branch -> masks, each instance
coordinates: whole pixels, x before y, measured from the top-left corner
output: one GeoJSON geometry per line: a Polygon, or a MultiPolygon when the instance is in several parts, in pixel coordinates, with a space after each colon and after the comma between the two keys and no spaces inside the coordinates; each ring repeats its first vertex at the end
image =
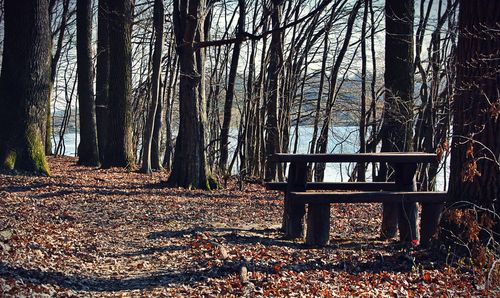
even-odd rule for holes
{"type": "MultiPolygon", "coordinates": [[[[321,4],[312,11],[303,17],[285,25],[281,27],[263,32],[260,34],[254,34],[247,32],[242,32],[239,34],[237,34],[237,37],[228,39],[216,40],[206,41],[194,43],[193,46],[197,48],[203,48],[213,46],[219,46],[243,42],[247,40],[259,40],[275,32],[279,32],[283,31],[300,23],[314,16],[319,12],[323,11],[324,8],[332,2],[332,0],[324,0],[321,4]]],[[[186,46],[186,44],[183,44],[178,47],[186,46]]]]}

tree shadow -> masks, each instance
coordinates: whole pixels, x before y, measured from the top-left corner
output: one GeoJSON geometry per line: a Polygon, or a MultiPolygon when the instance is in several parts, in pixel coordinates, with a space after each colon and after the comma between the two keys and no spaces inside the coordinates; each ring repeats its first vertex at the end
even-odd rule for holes
{"type": "Polygon", "coordinates": [[[222,278],[234,272],[236,267],[229,264],[215,267],[197,270],[189,269],[191,270],[177,271],[169,270],[154,272],[153,274],[129,278],[127,277],[115,277],[111,278],[80,275],[74,275],[56,271],[42,271],[38,269],[29,269],[13,267],[0,262],[0,276],[4,278],[11,278],[21,280],[26,283],[41,284],[52,284],[69,289],[80,291],[105,292],[143,289],[153,287],[162,287],[174,284],[184,284],[189,285],[194,283],[212,278],[222,278]]]}
{"type": "Polygon", "coordinates": [[[43,271],[39,269],[29,269],[14,267],[0,262],[0,277],[20,280],[26,283],[39,284],[51,284],[76,291],[105,292],[136,290],[158,287],[164,287],[176,284],[190,285],[211,279],[219,279],[224,278],[231,274],[238,273],[242,265],[246,266],[249,271],[270,274],[285,270],[297,273],[306,272],[312,270],[324,270],[334,272],[339,272],[343,271],[352,274],[357,274],[361,272],[379,273],[384,271],[397,273],[408,272],[412,270],[412,266],[408,261],[404,261],[401,256],[391,256],[384,260],[369,261],[359,262],[350,258],[345,258],[335,263],[328,263],[319,258],[303,262],[284,264],[276,262],[270,263],[234,261],[227,260],[221,265],[207,268],[180,270],[179,271],[169,270],[158,271],[136,277],[120,276],[111,278],[73,274],[68,274],[56,271],[43,271]]]}

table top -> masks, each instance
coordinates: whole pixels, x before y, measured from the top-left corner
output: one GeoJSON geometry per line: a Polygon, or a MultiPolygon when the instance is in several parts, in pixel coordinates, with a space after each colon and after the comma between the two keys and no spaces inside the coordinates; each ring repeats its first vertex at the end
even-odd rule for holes
{"type": "Polygon", "coordinates": [[[378,162],[401,163],[431,163],[438,162],[438,156],[434,153],[412,152],[382,152],[378,153],[360,153],[344,154],[346,153],[338,154],[303,154],[281,153],[272,154],[268,157],[268,161],[273,162],[302,162],[306,163],[311,162],[337,162],[335,163],[344,162],[378,162]]]}

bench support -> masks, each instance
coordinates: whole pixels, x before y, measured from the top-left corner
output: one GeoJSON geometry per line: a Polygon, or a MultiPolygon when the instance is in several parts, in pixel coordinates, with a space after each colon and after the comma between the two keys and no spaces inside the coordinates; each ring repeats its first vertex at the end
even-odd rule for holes
{"type": "Polygon", "coordinates": [[[296,162],[292,162],[289,167],[288,181],[284,201],[284,210],[282,224],[282,228],[287,239],[291,239],[302,238],[304,234],[304,225],[305,205],[301,204],[294,204],[288,194],[294,191],[306,191],[307,175],[307,163],[296,162]]]}
{"type": "MultiPolygon", "coordinates": [[[[419,241],[419,235],[417,225],[418,211],[416,202],[411,202],[407,203],[402,203],[398,204],[398,223],[400,234],[400,242],[410,242],[413,240],[419,241]]],[[[417,168],[417,164],[413,163],[400,163],[393,165],[395,172],[395,180],[398,191],[416,191],[416,183],[415,176],[417,168]]]]}
{"type": "Polygon", "coordinates": [[[330,220],[330,204],[326,203],[322,204],[308,204],[307,215],[307,223],[306,244],[312,246],[323,246],[329,244],[330,220]]]}
{"type": "Polygon", "coordinates": [[[421,238],[420,243],[421,247],[426,248],[429,246],[430,239],[433,237],[436,232],[438,227],[442,211],[443,211],[444,205],[443,203],[422,203],[421,224],[421,238]]]}

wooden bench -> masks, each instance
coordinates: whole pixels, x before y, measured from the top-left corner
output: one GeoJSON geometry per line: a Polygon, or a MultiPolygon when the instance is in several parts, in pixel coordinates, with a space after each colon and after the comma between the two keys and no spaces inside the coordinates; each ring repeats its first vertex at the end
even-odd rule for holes
{"type": "Polygon", "coordinates": [[[269,157],[268,162],[290,162],[287,182],[266,182],[266,188],[272,190],[280,190],[285,192],[285,199],[283,219],[283,227],[286,237],[291,238],[304,237],[304,216],[306,212],[305,206],[307,205],[307,229],[305,236],[307,245],[320,246],[326,245],[329,241],[330,203],[385,203],[398,204],[400,237],[400,241],[407,241],[418,240],[417,217],[417,202],[422,203],[420,242],[422,246],[427,246],[430,239],[436,231],[443,205],[447,198],[447,192],[428,192],[416,191],[415,174],[419,163],[439,162],[436,154],[420,153],[366,153],[362,154],[274,154],[269,157]],[[307,182],[307,164],[319,162],[385,162],[390,164],[395,172],[395,182],[307,182]]]}

